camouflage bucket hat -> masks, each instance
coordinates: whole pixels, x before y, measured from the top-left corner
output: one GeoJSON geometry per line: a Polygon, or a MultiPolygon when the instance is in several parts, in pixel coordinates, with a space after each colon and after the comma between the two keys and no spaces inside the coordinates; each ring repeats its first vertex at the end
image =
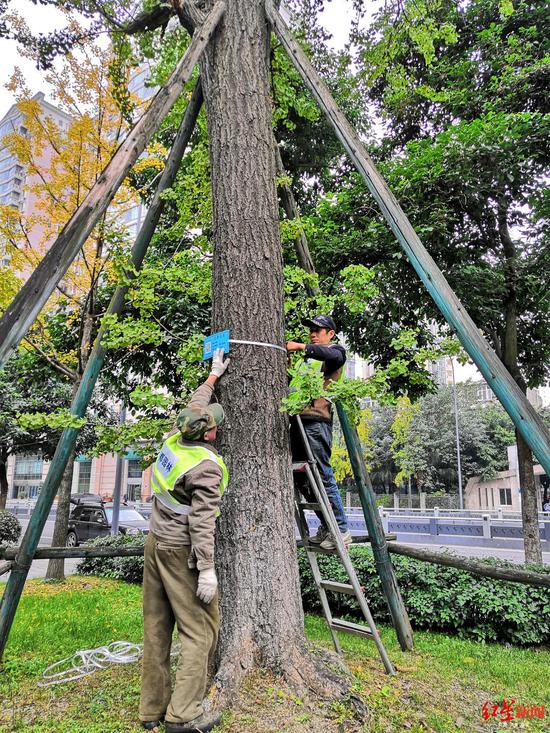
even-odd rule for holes
{"type": "Polygon", "coordinates": [[[179,413],[176,422],[177,426],[181,433],[183,438],[189,440],[196,440],[201,439],[206,431],[221,424],[224,418],[224,411],[221,405],[215,403],[205,408],[201,411],[193,409],[186,408],[179,413]]]}

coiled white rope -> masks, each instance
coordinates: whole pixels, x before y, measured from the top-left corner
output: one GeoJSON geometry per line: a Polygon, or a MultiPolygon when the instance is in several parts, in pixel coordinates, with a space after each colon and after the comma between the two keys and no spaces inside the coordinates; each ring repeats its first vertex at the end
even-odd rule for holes
{"type": "MultiPolygon", "coordinates": [[[[104,669],[113,664],[128,664],[136,662],[140,659],[143,653],[143,645],[124,641],[115,641],[106,646],[102,646],[94,649],[79,650],[72,655],[51,665],[44,670],[42,679],[38,684],[39,688],[75,681],[91,674],[100,669],[104,669]]],[[[179,643],[172,646],[171,656],[179,655],[179,643]]]]}

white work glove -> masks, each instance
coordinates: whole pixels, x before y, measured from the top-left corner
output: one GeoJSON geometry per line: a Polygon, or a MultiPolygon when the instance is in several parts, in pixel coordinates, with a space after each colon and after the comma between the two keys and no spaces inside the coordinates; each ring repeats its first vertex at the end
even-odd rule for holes
{"type": "Polygon", "coordinates": [[[224,362],[223,358],[224,354],[224,349],[216,349],[214,352],[210,374],[211,374],[219,378],[223,375],[227,368],[231,360],[228,357],[224,362]]]}
{"type": "Polygon", "coordinates": [[[198,585],[196,594],[200,600],[207,604],[211,603],[216,593],[218,585],[217,577],[214,568],[211,568],[199,571],[198,585]]]}

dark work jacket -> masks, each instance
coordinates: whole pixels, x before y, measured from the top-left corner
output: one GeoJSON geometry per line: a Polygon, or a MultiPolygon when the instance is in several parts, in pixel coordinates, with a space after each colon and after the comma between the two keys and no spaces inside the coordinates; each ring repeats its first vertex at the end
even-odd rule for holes
{"type": "MultiPolygon", "coordinates": [[[[326,388],[331,381],[338,381],[341,375],[346,359],[346,351],[344,347],[339,344],[331,344],[327,346],[323,346],[314,344],[307,344],[304,353],[306,359],[315,359],[323,362],[321,369],[324,376],[324,387],[326,388]]],[[[331,403],[326,399],[321,397],[314,400],[300,415],[302,421],[307,422],[314,422],[312,421],[332,423],[332,408],[331,403]]]]}

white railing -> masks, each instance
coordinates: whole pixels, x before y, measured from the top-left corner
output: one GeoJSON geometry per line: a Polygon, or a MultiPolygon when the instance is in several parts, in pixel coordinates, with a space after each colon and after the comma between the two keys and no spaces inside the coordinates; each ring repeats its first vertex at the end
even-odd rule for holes
{"type": "MultiPolygon", "coordinates": [[[[393,516],[407,516],[446,517],[482,518],[485,514],[497,519],[521,519],[521,512],[507,510],[502,508],[492,509],[465,510],[451,509],[444,509],[437,507],[430,509],[408,508],[402,507],[398,509],[391,507],[379,507],[379,511],[384,511],[393,516]]],[[[538,514],[539,521],[550,519],[550,512],[545,512],[539,511],[538,514]]],[[[361,508],[352,507],[350,511],[361,511],[361,508]]]]}

